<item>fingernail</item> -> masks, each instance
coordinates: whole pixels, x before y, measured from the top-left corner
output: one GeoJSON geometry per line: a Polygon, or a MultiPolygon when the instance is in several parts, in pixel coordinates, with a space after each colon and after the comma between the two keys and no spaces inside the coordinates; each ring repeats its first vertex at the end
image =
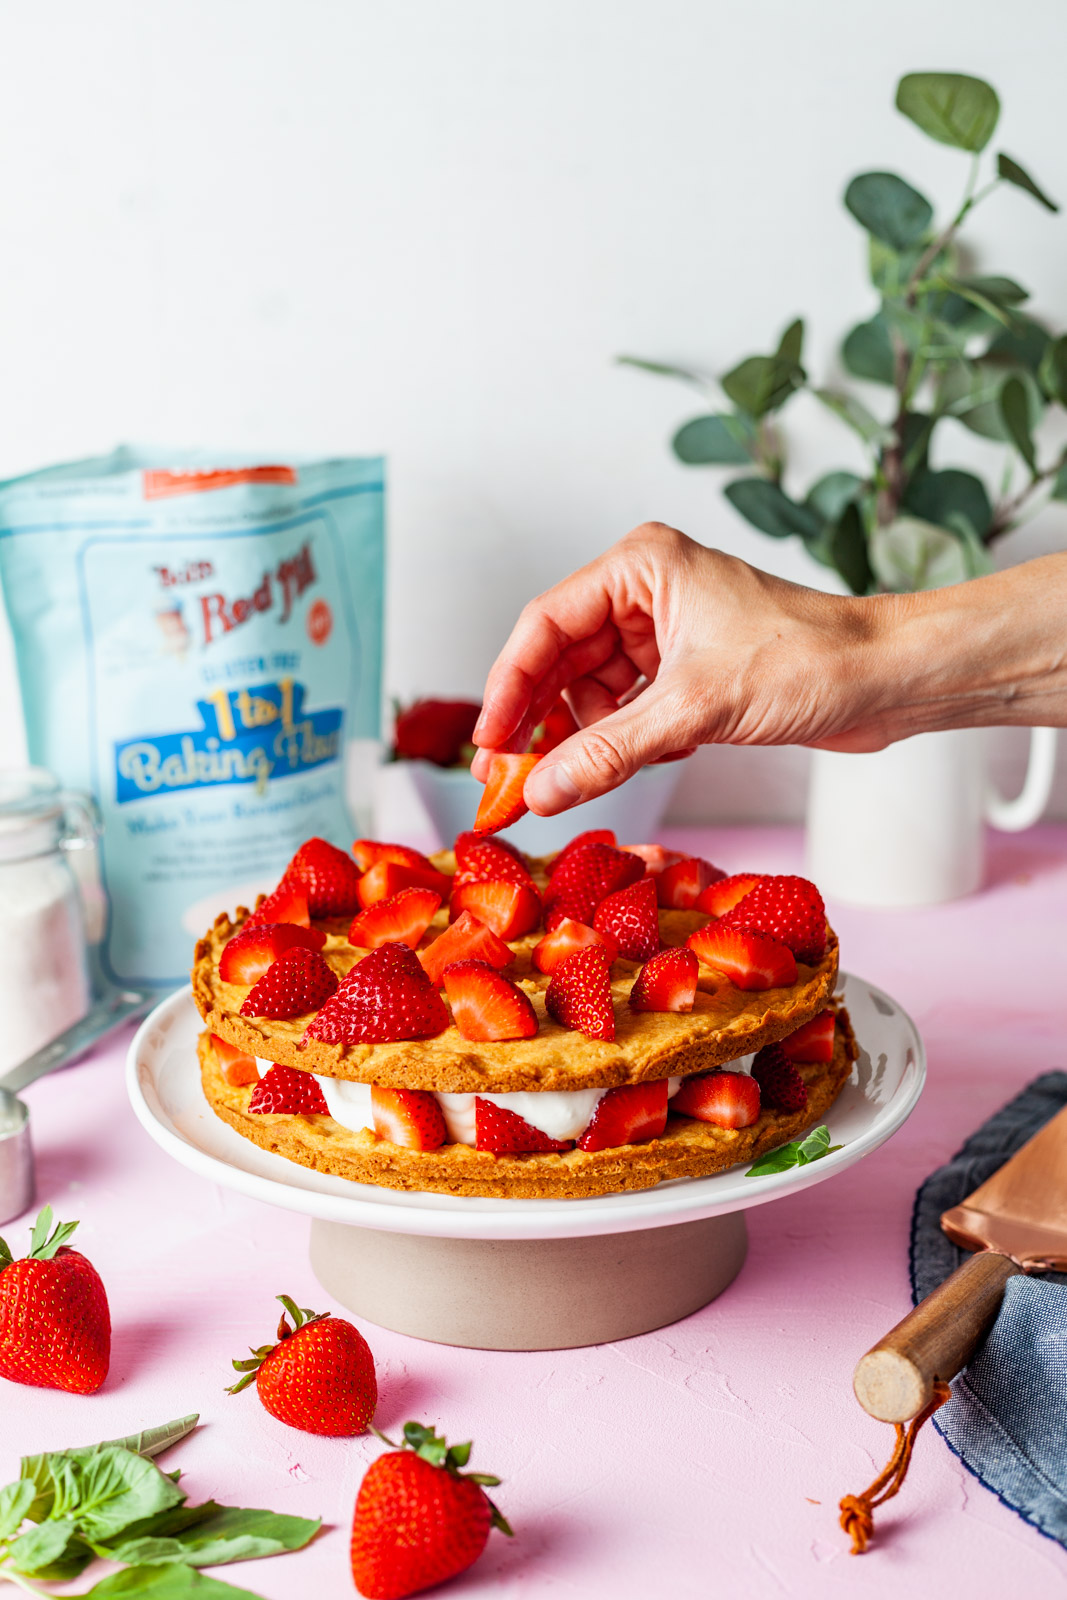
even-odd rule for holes
{"type": "Polygon", "coordinates": [[[580,799],[580,791],[563,764],[558,762],[546,767],[540,765],[533,770],[525,786],[525,797],[532,810],[541,815],[553,815],[574,805],[580,799]]]}

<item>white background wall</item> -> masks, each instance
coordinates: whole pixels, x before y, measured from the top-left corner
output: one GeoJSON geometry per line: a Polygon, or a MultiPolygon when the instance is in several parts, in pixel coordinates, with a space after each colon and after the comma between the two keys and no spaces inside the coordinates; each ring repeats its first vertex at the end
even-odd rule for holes
{"type": "MultiPolygon", "coordinates": [[[[891,109],[895,80],[907,69],[967,70],[991,78],[1005,103],[998,141],[1067,203],[1062,81],[1067,19],[1058,0],[899,0],[891,9],[850,0],[537,0],[95,0],[0,7],[0,476],[131,441],[328,453],[386,452],[390,459],[391,579],[386,687],[403,698],[430,689],[473,695],[521,603],[642,519],[657,516],[795,579],[823,581],[798,548],[756,535],[720,499],[717,473],[682,469],[665,448],[671,429],[699,409],[683,390],[612,365],[623,350],[723,369],[771,340],[796,312],[809,316],[809,366],[832,378],[839,333],[872,310],[859,231],[839,203],[846,178],[866,168],[900,168],[944,208],[960,193],[966,158],[928,141],[891,109]]],[[[1017,191],[1000,191],[975,220],[978,265],[1007,271],[1032,287],[1036,310],[1067,323],[1067,217],[1052,218],[1017,191]]],[[[707,751],[690,766],[676,808],[683,817],[797,815],[804,799],[802,753],[707,751]]],[[[849,439],[805,398],[788,413],[796,483],[852,457],[849,439]]],[[[1009,561],[1067,543],[1067,506],[1046,511],[1002,551],[1009,561]]],[[[7,634],[0,635],[0,751],[18,760],[21,740],[7,634]]],[[[942,465],[976,460],[974,439],[944,439],[942,465]]],[[[1000,765],[1011,769],[1021,739],[1006,735],[1000,765]]]]}

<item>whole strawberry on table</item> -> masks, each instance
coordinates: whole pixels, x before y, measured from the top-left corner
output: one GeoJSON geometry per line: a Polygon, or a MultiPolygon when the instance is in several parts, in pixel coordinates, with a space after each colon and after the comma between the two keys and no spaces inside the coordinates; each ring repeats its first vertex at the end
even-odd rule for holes
{"type": "Polygon", "coordinates": [[[344,1319],[298,1307],[289,1295],[276,1296],[284,1308],[277,1330],[277,1343],[253,1349],[249,1358],[232,1362],[234,1369],[243,1375],[227,1392],[236,1394],[254,1381],[262,1405],[279,1420],[304,1431],[327,1436],[355,1436],[365,1431],[377,1405],[377,1383],[372,1352],[358,1330],[344,1319]]]}
{"type": "Polygon", "coordinates": [[[32,1230],[30,1251],[22,1259],[14,1259],[6,1242],[0,1238],[0,1377],[22,1384],[60,1389],[79,1394],[93,1393],[105,1382],[109,1368],[111,1329],[109,1308],[103,1282],[87,1258],[67,1245],[79,1223],[60,1223],[52,1230],[53,1212],[47,1204],[40,1212],[32,1230]]]}

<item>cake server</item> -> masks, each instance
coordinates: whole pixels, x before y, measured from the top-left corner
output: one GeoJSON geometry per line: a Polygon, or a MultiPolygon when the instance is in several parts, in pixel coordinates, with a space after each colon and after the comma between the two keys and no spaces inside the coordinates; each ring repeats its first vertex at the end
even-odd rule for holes
{"type": "Polygon", "coordinates": [[[959,1247],[976,1252],[860,1359],[854,1373],[854,1391],[867,1413],[883,1421],[902,1423],[918,1415],[932,1400],[934,1380],[950,1381],[965,1366],[997,1315],[1008,1277],[1019,1273],[1067,1269],[1067,1111],[1065,1107],[961,1204],[946,1211],[940,1219],[942,1229],[959,1247]]]}

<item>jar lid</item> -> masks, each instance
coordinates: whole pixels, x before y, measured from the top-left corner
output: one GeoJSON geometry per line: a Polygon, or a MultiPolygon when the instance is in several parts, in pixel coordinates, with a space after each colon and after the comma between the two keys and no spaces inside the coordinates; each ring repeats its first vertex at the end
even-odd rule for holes
{"type": "Polygon", "coordinates": [[[18,859],[51,851],[57,847],[64,824],[64,796],[54,775],[42,768],[30,767],[19,769],[0,769],[0,860],[18,859]]]}

